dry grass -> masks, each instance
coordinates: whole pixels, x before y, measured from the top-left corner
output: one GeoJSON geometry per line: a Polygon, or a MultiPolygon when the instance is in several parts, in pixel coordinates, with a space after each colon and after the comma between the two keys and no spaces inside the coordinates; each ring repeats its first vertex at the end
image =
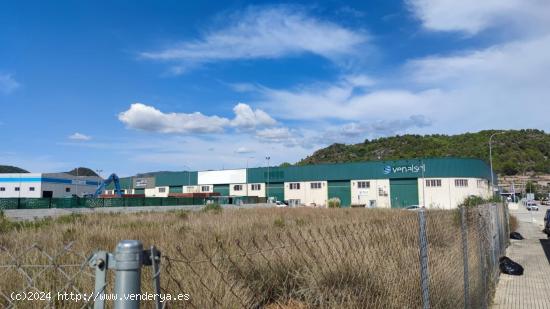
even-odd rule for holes
{"type": "MultiPolygon", "coordinates": [[[[97,214],[64,218],[41,225],[10,229],[0,235],[0,265],[11,262],[7,252],[14,256],[23,254],[20,262],[24,264],[50,264],[37,248],[25,253],[30,244],[36,244],[50,254],[62,253],[56,262],[61,264],[82,263],[82,258],[97,249],[113,251],[117,242],[122,239],[140,239],[146,247],[154,244],[163,254],[162,288],[166,293],[189,293],[192,301],[182,304],[172,304],[173,307],[211,308],[216,307],[233,308],[242,307],[293,308],[321,307],[326,308],[408,308],[421,307],[417,213],[408,211],[353,209],[299,209],[271,209],[227,210],[220,212],[187,212],[120,214],[97,214]],[[62,245],[75,241],[70,253],[64,253],[62,245]]],[[[463,300],[460,227],[453,223],[454,214],[450,211],[429,211],[428,228],[430,247],[430,286],[436,307],[459,307],[463,300]]],[[[33,276],[38,276],[35,285],[39,290],[62,291],[67,279],[54,269],[41,274],[30,268],[22,268],[33,276]]],[[[15,269],[5,271],[0,268],[0,277],[10,280],[0,280],[0,291],[7,295],[12,291],[20,291],[25,284],[24,276],[15,269]]],[[[82,291],[89,292],[93,290],[93,278],[79,273],[73,283],[82,291]]],[[[144,271],[144,291],[151,291],[149,269],[144,271]]],[[[58,307],[72,307],[72,303],[57,303],[58,307]]],[[[480,289],[476,282],[471,289],[480,289]]],[[[0,307],[5,303],[0,295],[0,307]]]]}

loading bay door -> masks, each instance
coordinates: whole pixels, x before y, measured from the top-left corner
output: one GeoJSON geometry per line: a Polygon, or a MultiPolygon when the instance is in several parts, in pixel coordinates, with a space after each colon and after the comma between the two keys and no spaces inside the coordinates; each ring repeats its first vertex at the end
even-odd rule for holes
{"type": "Polygon", "coordinates": [[[269,184],[266,189],[266,194],[269,194],[268,198],[272,197],[279,201],[284,201],[284,184],[282,183],[269,183],[269,184]]]}
{"type": "Polygon", "coordinates": [[[410,179],[390,179],[390,186],[391,208],[403,208],[412,205],[419,205],[418,188],[418,181],[415,177],[410,179]]]}

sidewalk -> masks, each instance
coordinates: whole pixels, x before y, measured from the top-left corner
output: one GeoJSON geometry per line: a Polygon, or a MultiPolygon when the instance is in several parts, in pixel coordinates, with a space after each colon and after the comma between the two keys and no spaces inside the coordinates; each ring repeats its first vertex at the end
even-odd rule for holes
{"type": "Polygon", "coordinates": [[[521,207],[517,210],[511,210],[510,214],[516,216],[520,222],[519,231],[525,239],[523,240],[511,240],[511,244],[506,251],[507,256],[520,264],[524,267],[525,271],[523,276],[512,276],[501,273],[499,282],[497,286],[492,308],[496,309],[505,308],[550,308],[550,242],[545,234],[541,232],[543,225],[543,217],[545,212],[548,207],[541,207],[540,211],[531,213],[521,207]]]}

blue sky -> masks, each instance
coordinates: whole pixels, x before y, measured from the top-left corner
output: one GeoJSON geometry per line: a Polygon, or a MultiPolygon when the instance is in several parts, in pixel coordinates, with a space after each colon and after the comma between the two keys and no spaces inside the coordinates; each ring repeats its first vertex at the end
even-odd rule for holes
{"type": "Polygon", "coordinates": [[[437,133],[452,134],[488,129],[537,128],[549,131],[550,5],[547,1],[492,0],[482,1],[418,0],[378,1],[328,1],[293,3],[266,1],[66,1],[3,1],[0,5],[0,164],[16,165],[36,172],[63,171],[79,165],[125,175],[154,170],[200,170],[264,165],[266,155],[271,156],[271,163],[294,162],[331,143],[353,143],[382,136],[411,133],[437,133]]]}

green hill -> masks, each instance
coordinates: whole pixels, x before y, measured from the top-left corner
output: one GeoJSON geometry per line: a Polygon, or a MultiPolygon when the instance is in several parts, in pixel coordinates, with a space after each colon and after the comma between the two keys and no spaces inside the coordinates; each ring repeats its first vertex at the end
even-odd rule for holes
{"type": "Polygon", "coordinates": [[[25,170],[18,167],[6,165],[0,165],[0,173],[29,173],[29,172],[25,170]]]}
{"type": "MultiPolygon", "coordinates": [[[[490,135],[499,131],[491,130],[456,135],[407,135],[381,138],[372,140],[366,140],[362,143],[349,145],[341,144],[334,144],[326,148],[319,150],[296,164],[300,165],[322,163],[351,162],[374,160],[389,160],[424,157],[447,157],[445,156],[479,158],[489,162],[489,149],[488,144],[490,135]]],[[[493,165],[496,172],[501,174],[510,175],[529,173],[550,173],[550,135],[541,130],[528,129],[524,130],[513,130],[497,135],[493,139],[493,165]]]]}
{"type": "Polygon", "coordinates": [[[68,172],[64,172],[66,173],[75,176],[94,176],[98,177],[98,175],[92,170],[88,168],[84,167],[78,167],[68,172]]]}

